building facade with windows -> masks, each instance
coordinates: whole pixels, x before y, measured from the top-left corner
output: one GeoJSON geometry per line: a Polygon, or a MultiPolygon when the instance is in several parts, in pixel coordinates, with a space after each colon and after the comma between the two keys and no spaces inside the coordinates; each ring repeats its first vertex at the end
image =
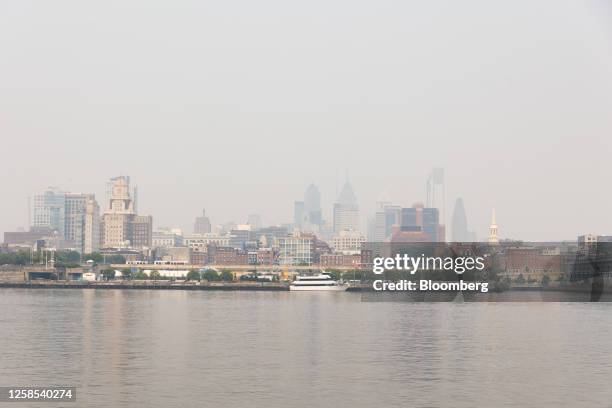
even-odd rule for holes
{"type": "Polygon", "coordinates": [[[137,216],[135,200],[132,196],[129,177],[125,176],[120,176],[111,179],[108,185],[106,208],[102,220],[100,227],[101,235],[101,246],[105,248],[125,248],[129,247],[138,248],[150,248],[152,245],[152,227],[153,221],[151,216],[137,216]]]}
{"type": "Polygon", "coordinates": [[[65,237],[65,219],[66,193],[54,187],[50,187],[42,193],[34,196],[33,204],[32,223],[31,227],[47,227],[57,231],[62,239],[65,237]]]}
{"type": "Polygon", "coordinates": [[[334,204],[333,211],[333,227],[334,233],[338,234],[339,232],[344,230],[351,231],[359,231],[360,229],[359,208],[358,203],[351,184],[347,180],[345,183],[337,200],[334,204]]]}
{"type": "Polygon", "coordinates": [[[363,244],[366,240],[365,237],[356,231],[351,231],[343,230],[333,237],[332,240],[331,245],[335,252],[346,254],[356,254],[360,253],[363,244]]]}
{"type": "Polygon", "coordinates": [[[279,264],[284,265],[293,265],[297,266],[304,265],[313,265],[315,242],[315,238],[313,235],[301,234],[296,234],[295,236],[287,237],[279,239],[279,264]]]}

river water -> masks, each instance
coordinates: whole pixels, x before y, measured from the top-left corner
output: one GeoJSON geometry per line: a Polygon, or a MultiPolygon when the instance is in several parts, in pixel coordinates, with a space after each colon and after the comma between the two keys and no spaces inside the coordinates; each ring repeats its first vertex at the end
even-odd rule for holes
{"type": "MultiPolygon", "coordinates": [[[[612,303],[441,303],[363,302],[359,293],[293,292],[243,292],[35,289],[0,289],[0,386],[77,386],[77,402],[68,406],[91,407],[351,407],[398,406],[433,407],[526,407],[612,407],[612,303]]],[[[19,402],[19,407],[40,405],[19,402]]]]}

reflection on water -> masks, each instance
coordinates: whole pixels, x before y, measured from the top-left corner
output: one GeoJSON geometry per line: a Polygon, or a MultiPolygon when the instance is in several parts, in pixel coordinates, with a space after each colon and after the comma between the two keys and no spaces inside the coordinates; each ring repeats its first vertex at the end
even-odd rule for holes
{"type": "Polygon", "coordinates": [[[612,374],[612,312],[606,303],[440,303],[362,302],[360,294],[346,293],[239,292],[47,290],[1,289],[0,294],[0,386],[25,385],[76,385],[78,407],[248,406],[253,407],[345,406],[352,407],[393,406],[451,406],[455,407],[492,406],[612,406],[612,392],[608,384],[612,374]]]}

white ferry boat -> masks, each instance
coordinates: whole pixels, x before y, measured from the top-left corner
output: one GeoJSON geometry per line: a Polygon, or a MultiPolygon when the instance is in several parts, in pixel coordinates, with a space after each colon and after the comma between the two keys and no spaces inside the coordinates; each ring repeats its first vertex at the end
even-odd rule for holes
{"type": "Polygon", "coordinates": [[[290,285],[290,291],[345,291],[348,287],[348,285],[335,281],[328,275],[324,273],[320,273],[322,274],[307,276],[297,276],[295,280],[290,285]]]}

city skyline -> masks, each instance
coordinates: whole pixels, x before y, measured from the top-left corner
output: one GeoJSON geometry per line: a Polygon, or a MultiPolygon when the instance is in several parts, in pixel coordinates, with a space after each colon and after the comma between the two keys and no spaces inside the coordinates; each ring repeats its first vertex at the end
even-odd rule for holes
{"type": "Polygon", "coordinates": [[[612,261],[612,194],[609,163],[612,156],[612,0],[419,1],[369,0],[156,0],[82,1],[0,0],[0,349],[0,402],[51,403],[99,408],[197,406],[274,408],[447,406],[455,408],[536,406],[546,408],[610,405],[612,366],[604,359],[611,343],[612,261]]]}
{"type": "MultiPolygon", "coordinates": [[[[26,205],[24,206],[26,222],[22,225],[1,232],[24,230],[37,226],[36,219],[35,198],[51,191],[58,191],[68,195],[94,198],[99,207],[100,219],[108,209],[104,206],[108,198],[108,188],[109,182],[105,182],[106,188],[105,193],[77,192],[55,186],[50,186],[32,194],[26,198],[26,205]]],[[[456,199],[447,197],[447,205],[453,212],[446,215],[446,224],[444,224],[441,209],[437,207],[440,211],[440,224],[446,226],[446,239],[451,240],[453,236],[454,207],[460,202],[461,210],[469,220],[470,230],[472,230],[472,225],[484,225],[482,230],[468,232],[473,236],[477,236],[477,240],[484,241],[489,234],[491,211],[494,207],[488,208],[483,216],[486,221],[471,216],[464,206],[463,196],[456,199]]],[[[277,218],[278,222],[268,221],[273,218],[247,209],[243,218],[225,219],[218,219],[208,211],[205,215],[213,229],[233,223],[238,224],[249,224],[249,220],[254,217],[265,220],[260,226],[295,225],[295,213],[285,219],[277,218]]],[[[359,209],[360,201],[352,190],[352,183],[346,178],[339,193],[329,204],[319,196],[317,202],[320,207],[322,215],[321,226],[325,225],[334,231],[334,208],[346,193],[347,185],[359,209]]],[[[177,212],[175,218],[188,221],[174,222],[171,216],[169,222],[163,223],[158,222],[158,218],[153,212],[153,230],[168,228],[179,228],[188,234],[195,233],[194,220],[201,218],[202,209],[200,207],[200,214],[185,214],[177,212]]],[[[368,236],[370,226],[367,222],[373,222],[378,210],[367,213],[359,212],[357,216],[360,224],[359,232],[364,236],[368,236]]],[[[391,200],[384,202],[392,207],[409,207],[424,202],[424,200],[416,200],[406,203],[401,203],[391,200]]],[[[577,231],[573,236],[556,239],[563,240],[571,240],[581,234],[606,234],[608,231],[577,231]]],[[[316,188],[318,194],[319,186],[314,181],[304,187],[307,196],[312,188],[316,188]]],[[[499,238],[531,240],[522,236],[510,236],[505,233],[499,238]]],[[[287,203],[290,212],[295,212],[295,206],[299,201],[287,203]]],[[[387,189],[377,196],[389,200],[389,193],[387,189]]],[[[133,184],[130,194],[135,195],[138,186],[133,184]]],[[[318,233],[307,226],[301,230],[318,233]]],[[[369,205],[370,208],[381,205],[381,201],[376,201],[375,206],[369,205]]],[[[110,177],[111,181],[117,178],[126,177],[122,175],[117,177],[110,177]]],[[[133,197],[134,205],[137,198],[133,197]]],[[[546,238],[539,241],[548,241],[546,238]]],[[[339,233],[342,228],[334,233],[339,233]]],[[[506,230],[506,224],[502,230],[506,230]]]]}
{"type": "Polygon", "coordinates": [[[432,167],[446,168],[446,224],[455,199],[462,196],[471,227],[480,238],[487,235],[490,209],[495,207],[504,236],[538,240],[568,239],[587,232],[606,234],[612,231],[607,163],[612,153],[612,90],[611,15],[607,1],[576,2],[544,0],[538,8],[528,1],[494,6],[482,0],[467,8],[450,2],[441,7],[428,3],[399,3],[386,0],[375,3],[311,2],[300,13],[270,0],[255,6],[247,2],[202,4],[183,1],[169,13],[155,1],[144,4],[127,1],[121,5],[107,4],[96,9],[96,20],[82,7],[61,8],[42,3],[33,8],[22,2],[8,2],[0,16],[0,42],[5,56],[0,71],[0,132],[4,154],[0,169],[4,181],[0,215],[0,232],[27,226],[26,198],[50,185],[103,198],[105,179],[127,173],[140,187],[140,211],[155,216],[156,225],[176,225],[188,230],[203,207],[215,223],[245,219],[252,213],[260,214],[267,225],[292,220],[294,203],[312,181],[319,186],[324,218],[329,220],[347,168],[363,215],[374,214],[377,198],[386,191],[393,203],[405,206],[426,201],[425,184],[432,167]]]}

